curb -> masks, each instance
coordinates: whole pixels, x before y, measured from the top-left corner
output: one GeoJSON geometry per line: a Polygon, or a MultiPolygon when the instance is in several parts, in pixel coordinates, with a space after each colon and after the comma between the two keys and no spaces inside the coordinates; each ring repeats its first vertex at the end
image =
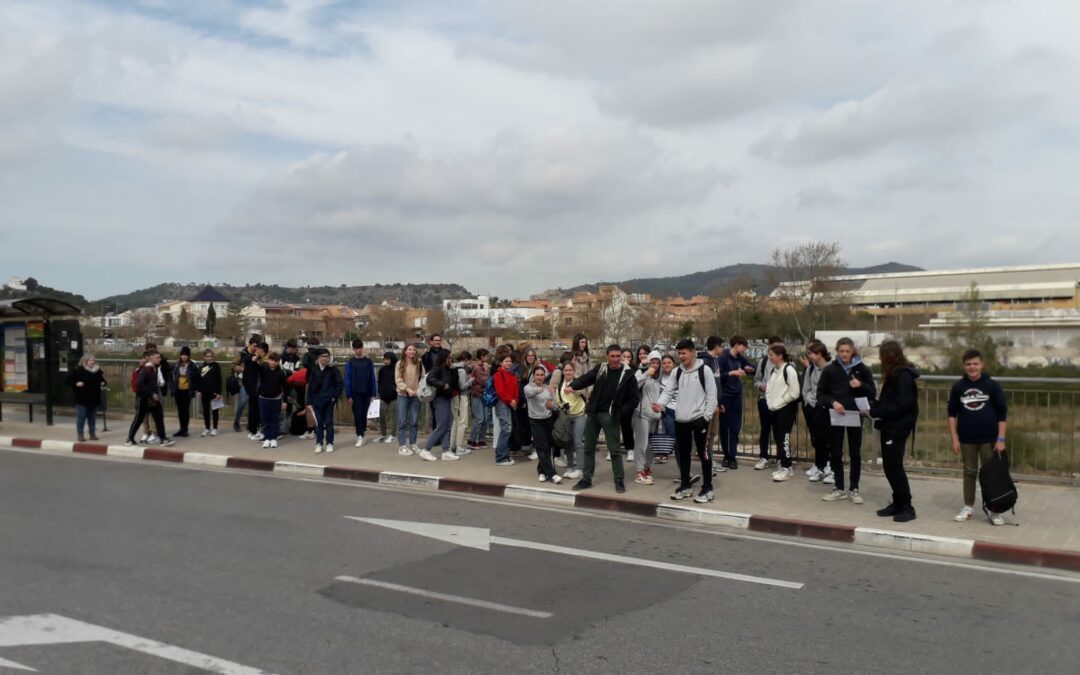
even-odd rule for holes
{"type": "Polygon", "coordinates": [[[0,436],[0,448],[30,449],[52,454],[73,453],[222,468],[259,471],[462,493],[636,515],[675,521],[734,528],[779,535],[854,544],[875,548],[1080,572],[1080,552],[1040,548],[824,523],[707,509],[541,487],[495,483],[408,473],[344,467],[183,451],[167,448],[17,438],[0,436]]]}

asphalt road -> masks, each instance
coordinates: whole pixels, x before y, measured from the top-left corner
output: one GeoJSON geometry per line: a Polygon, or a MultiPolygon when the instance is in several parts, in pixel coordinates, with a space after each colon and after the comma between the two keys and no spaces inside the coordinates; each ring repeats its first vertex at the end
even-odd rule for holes
{"type": "MultiPolygon", "coordinates": [[[[811,673],[1074,672],[1080,656],[1080,584],[835,550],[708,534],[700,529],[368,487],[72,457],[0,452],[0,663],[21,664],[44,673],[189,673],[206,671],[110,641],[77,641],[66,644],[26,644],[18,617],[49,614],[273,673],[537,673],[542,672],[679,673],[811,673]],[[345,515],[491,528],[491,535],[806,584],[799,590],[712,578],[494,544],[488,552],[350,520],[345,515]],[[524,610],[536,616],[402,592],[397,586],[524,610]]],[[[12,665],[0,665],[0,673],[19,673],[12,665]]]]}

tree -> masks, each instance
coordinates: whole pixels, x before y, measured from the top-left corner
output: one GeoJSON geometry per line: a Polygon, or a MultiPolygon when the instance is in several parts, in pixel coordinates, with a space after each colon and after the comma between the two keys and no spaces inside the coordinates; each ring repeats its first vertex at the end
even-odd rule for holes
{"type": "Polygon", "coordinates": [[[28,277],[24,282],[24,286],[28,292],[33,292],[37,290],[40,286],[39,282],[33,277],[28,277]]]}
{"type": "Polygon", "coordinates": [[[441,308],[428,310],[425,314],[425,319],[424,330],[427,337],[436,334],[441,335],[444,339],[445,347],[449,349],[456,335],[456,331],[453,335],[448,335],[448,325],[447,316],[441,308]]]}
{"type": "Polygon", "coordinates": [[[650,302],[637,307],[635,324],[634,328],[636,335],[642,342],[653,345],[670,335],[672,318],[669,312],[661,305],[655,302],[650,302]]]}
{"type": "Polygon", "coordinates": [[[951,372],[961,372],[963,368],[962,352],[972,348],[979,350],[982,354],[983,362],[988,369],[993,370],[998,364],[998,346],[988,331],[985,308],[976,283],[972,282],[969,288],[958,305],[958,320],[949,328],[949,364],[951,372]]]}
{"type": "Polygon", "coordinates": [[[172,328],[172,336],[178,339],[187,341],[199,338],[199,332],[191,316],[186,307],[182,307],[180,315],[172,328]]]}
{"type": "Polygon", "coordinates": [[[844,294],[836,279],[843,269],[839,243],[809,242],[786,249],[775,249],[772,254],[770,266],[767,275],[771,283],[775,285],[771,298],[779,310],[791,317],[798,332],[804,341],[810,340],[815,331],[824,327],[826,316],[844,304],[844,294]]]}
{"type": "Polygon", "coordinates": [[[603,333],[605,339],[622,344],[633,338],[634,327],[637,322],[635,308],[630,305],[625,294],[619,293],[614,293],[611,298],[602,304],[600,313],[603,321],[603,333]]]}
{"type": "Polygon", "coordinates": [[[213,337],[215,330],[217,318],[216,310],[213,303],[211,302],[208,308],[206,317],[205,330],[207,336],[213,337]]]}
{"type": "Polygon", "coordinates": [[[394,309],[387,307],[377,307],[371,313],[368,328],[369,332],[377,336],[382,341],[405,340],[412,334],[406,319],[406,313],[402,310],[394,309]]]}
{"type": "Polygon", "coordinates": [[[676,341],[683,339],[692,339],[694,335],[695,326],[693,321],[688,320],[681,323],[673,336],[676,341]]]}
{"type": "Polygon", "coordinates": [[[214,336],[224,340],[228,340],[235,344],[242,341],[244,329],[240,312],[241,308],[237,305],[231,303],[221,317],[215,319],[214,328],[214,336]]]}

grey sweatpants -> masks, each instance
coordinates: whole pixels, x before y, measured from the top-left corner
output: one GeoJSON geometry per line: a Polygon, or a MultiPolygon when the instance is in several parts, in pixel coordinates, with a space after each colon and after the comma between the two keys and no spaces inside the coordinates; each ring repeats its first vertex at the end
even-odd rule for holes
{"type": "Polygon", "coordinates": [[[643,416],[640,412],[635,412],[633,421],[635,444],[635,462],[637,471],[641,472],[651,468],[653,460],[652,448],[649,447],[648,442],[649,434],[656,431],[658,425],[660,420],[650,420],[643,416]]]}

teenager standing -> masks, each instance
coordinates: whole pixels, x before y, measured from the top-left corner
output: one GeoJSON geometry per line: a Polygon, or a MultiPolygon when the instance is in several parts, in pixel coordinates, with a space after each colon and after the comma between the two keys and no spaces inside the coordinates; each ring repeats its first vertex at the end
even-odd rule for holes
{"type": "Polygon", "coordinates": [[[730,346],[721,352],[716,361],[716,366],[719,370],[718,387],[720,418],[720,444],[723,454],[718,471],[724,471],[733,466],[737,468],[737,456],[744,411],[743,398],[743,379],[755,373],[755,368],[749,364],[745,356],[748,349],[748,341],[745,336],[737,334],[730,338],[730,346]]]}
{"type": "Polygon", "coordinates": [[[172,370],[169,388],[176,403],[178,417],[179,429],[174,436],[187,438],[191,414],[191,402],[196,397],[198,370],[191,359],[191,348],[185,345],[181,350],[176,366],[172,370]]]}
{"type": "Polygon", "coordinates": [[[368,413],[372,399],[377,392],[378,387],[374,363],[366,355],[363,340],[358,338],[352,341],[352,347],[354,356],[347,361],[345,367],[345,395],[352,411],[355,430],[357,438],[355,446],[359,448],[363,445],[368,413]]]}
{"type": "Polygon", "coordinates": [[[263,449],[277,448],[280,435],[281,423],[281,413],[287,406],[285,398],[288,375],[280,366],[281,358],[277,352],[272,352],[267,355],[266,362],[261,366],[258,391],[260,412],[265,437],[262,444],[263,449]]]}
{"type": "Polygon", "coordinates": [[[538,364],[532,367],[532,380],[524,388],[534,445],[538,461],[537,465],[538,481],[543,482],[548,481],[558,484],[562,479],[557,473],[553,463],[552,452],[552,442],[553,412],[556,408],[551,389],[545,382],[548,376],[548,369],[538,364]]]}
{"type": "Polygon", "coordinates": [[[222,374],[220,366],[215,360],[214,350],[206,349],[203,354],[204,360],[199,367],[197,388],[200,399],[204,430],[200,436],[214,436],[218,435],[219,414],[220,410],[213,407],[213,402],[222,399],[222,374]]]}
{"type": "MultiPolygon", "coordinates": [[[[755,376],[755,381],[758,391],[758,409],[760,425],[759,442],[759,459],[754,468],[758,470],[764,470],[768,467],[770,439],[772,434],[771,423],[771,418],[766,399],[766,390],[774,367],[767,351],[760,361],[755,376]]],[[[785,344],[783,339],[777,336],[772,336],[767,339],[768,347],[785,344]]],[[[729,468],[737,468],[737,465],[730,465],[729,468]]]]}
{"type": "Polygon", "coordinates": [[[519,404],[519,385],[517,377],[512,373],[513,359],[508,351],[498,351],[496,355],[499,365],[494,375],[494,387],[498,400],[495,406],[495,416],[498,421],[496,448],[496,466],[513,466],[515,462],[510,456],[510,437],[512,430],[512,414],[519,404]]]}
{"type": "Polygon", "coordinates": [[[470,384],[471,409],[473,417],[473,425],[469,435],[468,447],[475,449],[486,447],[486,436],[491,414],[491,408],[484,406],[482,402],[482,396],[490,376],[489,351],[482,348],[476,352],[476,359],[470,373],[471,385],[470,384]]]}
{"type": "Polygon", "coordinates": [[[818,399],[818,389],[822,372],[832,358],[825,344],[817,340],[811,340],[807,347],[807,352],[804,361],[806,368],[803,378],[802,390],[804,418],[806,422],[809,438],[815,453],[814,463],[806,473],[810,482],[823,482],[827,484],[833,484],[835,480],[831,469],[829,448],[831,429],[829,411],[818,399]]]}
{"type": "MultiPolygon", "coordinates": [[[[992,459],[995,453],[1004,453],[1006,448],[1007,408],[1005,393],[1000,384],[984,372],[984,365],[981,353],[973,348],[963,354],[964,375],[951,389],[948,404],[949,426],[953,451],[962,456],[964,468],[963,494],[964,506],[954,519],[960,523],[972,518],[979,467],[992,459]]],[[[995,525],[1003,525],[1005,521],[1001,514],[993,514],[990,521],[995,525]]]]}
{"type": "Polygon", "coordinates": [[[437,445],[442,445],[441,459],[450,461],[459,460],[458,456],[451,451],[451,431],[453,419],[451,402],[458,389],[458,378],[450,366],[450,353],[444,350],[436,355],[432,368],[427,374],[427,384],[435,390],[434,398],[436,427],[434,431],[429,437],[424,449],[419,454],[420,459],[428,461],[438,461],[431,451],[437,445]]]}
{"type": "Polygon", "coordinates": [[[698,503],[707,503],[715,499],[712,481],[712,458],[707,441],[709,424],[717,405],[716,380],[710,370],[698,356],[693,341],[685,338],[676,345],[680,365],[673,373],[661,396],[653,405],[654,412],[661,412],[664,406],[677,395],[676,420],[676,447],[680,476],[679,486],[671,497],[674,501],[691,497],[691,448],[695,446],[701,463],[703,482],[701,490],[693,500],[698,503]]]}
{"type": "Polygon", "coordinates": [[[576,392],[567,392],[563,385],[573,381],[575,369],[573,362],[569,360],[562,364],[557,383],[553,375],[553,384],[555,395],[555,400],[561,412],[569,418],[571,427],[571,439],[570,447],[563,448],[564,459],[568,469],[564,474],[565,479],[579,479],[583,475],[584,441],[586,400],[576,392]]]}
{"type": "Polygon", "coordinates": [[[644,370],[639,369],[636,374],[636,379],[639,390],[639,403],[634,414],[634,433],[636,448],[635,466],[637,470],[636,483],[647,485],[654,484],[652,473],[653,452],[649,445],[649,435],[657,430],[664,410],[656,411],[652,407],[664,390],[661,383],[662,357],[658,351],[650,351],[643,356],[642,362],[646,366],[644,370]]]}
{"type": "Polygon", "coordinates": [[[399,445],[399,454],[408,457],[420,451],[416,444],[418,432],[418,422],[420,411],[420,402],[418,396],[419,383],[424,371],[416,345],[407,345],[403,352],[402,359],[398,362],[395,372],[395,382],[398,394],[397,401],[397,411],[398,421],[397,434],[399,445]]]}
{"type": "Polygon", "coordinates": [[[385,443],[393,442],[396,431],[396,400],[398,395],[395,380],[395,372],[397,361],[397,355],[392,351],[386,351],[383,355],[383,364],[378,373],[378,394],[381,402],[379,419],[380,429],[380,442],[385,443]]]}
{"type": "MultiPolygon", "coordinates": [[[[855,398],[864,397],[869,401],[876,397],[876,388],[871,371],[862,361],[851,339],[844,337],[837,342],[836,351],[837,356],[822,372],[819,382],[818,399],[820,403],[840,414],[859,411],[855,398]]],[[[830,429],[830,444],[831,464],[835,477],[835,488],[821,499],[825,501],[851,500],[855,504],[862,504],[864,500],[860,494],[862,426],[832,425],[830,429]],[[850,464],[850,495],[845,489],[843,450],[845,438],[848,444],[850,464]]]]}
{"type": "Polygon", "coordinates": [[[777,469],[772,476],[773,481],[781,482],[789,480],[793,475],[791,459],[791,434],[797,414],[798,402],[801,393],[799,378],[795,368],[790,363],[785,346],[780,343],[769,348],[768,357],[772,366],[772,372],[766,390],[766,401],[770,416],[770,423],[777,449],[777,469]]]}
{"type": "Polygon", "coordinates": [[[890,339],[879,346],[879,353],[882,375],[882,385],[879,398],[872,400],[869,413],[880,432],[879,437],[884,472],[892,490],[892,499],[890,504],[876,512],[879,517],[892,517],[897,522],[907,522],[916,518],[910,487],[903,464],[903,458],[907,441],[915,427],[919,413],[917,380],[920,375],[908,362],[899,343],[890,339]]]}
{"type": "Polygon", "coordinates": [[[131,446],[136,445],[135,435],[148,417],[152,419],[159,439],[162,446],[172,446],[175,442],[166,435],[161,398],[161,391],[163,378],[159,370],[161,359],[159,352],[151,350],[146,353],[145,361],[138,371],[135,378],[135,415],[129,430],[125,445],[131,446]]]}
{"type": "Polygon", "coordinates": [[[450,364],[451,373],[458,380],[451,401],[451,412],[453,420],[450,433],[450,444],[451,452],[457,456],[470,454],[472,446],[466,444],[466,433],[469,423],[472,379],[471,374],[471,368],[472,354],[464,350],[450,364]]]}
{"type": "Polygon", "coordinates": [[[343,378],[337,367],[333,365],[331,353],[325,349],[318,351],[317,362],[314,368],[307,372],[306,392],[305,399],[315,418],[315,453],[334,453],[334,408],[343,391],[343,378]]]}

